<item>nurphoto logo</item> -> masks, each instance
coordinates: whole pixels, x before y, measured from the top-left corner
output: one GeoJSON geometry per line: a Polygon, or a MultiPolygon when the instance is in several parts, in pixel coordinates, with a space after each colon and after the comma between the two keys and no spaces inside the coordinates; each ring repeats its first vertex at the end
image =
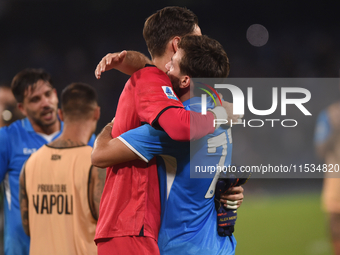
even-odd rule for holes
{"type": "MultiPolygon", "coordinates": [[[[281,116],[287,116],[287,105],[293,105],[306,116],[310,116],[312,115],[304,105],[305,104],[310,101],[311,97],[310,91],[304,88],[298,87],[280,87],[280,97],[278,95],[278,87],[272,87],[272,103],[270,108],[266,109],[257,109],[254,107],[253,92],[253,87],[247,87],[247,105],[249,112],[257,116],[267,116],[272,114],[277,110],[280,98],[280,109],[281,116]],[[288,94],[295,94],[295,96],[299,96],[299,98],[290,98],[288,94]]],[[[250,119],[246,121],[245,119],[233,123],[231,120],[229,124],[228,119],[215,119],[213,123],[214,127],[219,124],[226,124],[232,126],[238,124],[242,124],[243,126],[256,127],[262,127],[267,122],[273,127],[279,123],[284,127],[294,127],[298,125],[297,119],[288,119],[266,118],[264,119],[250,119]]],[[[237,86],[230,84],[214,84],[214,88],[206,84],[203,84],[211,89],[219,100],[221,99],[215,89],[219,89],[220,92],[226,89],[231,92],[233,104],[233,114],[243,116],[245,113],[245,97],[243,91],[237,86]]],[[[206,114],[207,98],[207,94],[201,94],[201,112],[204,116],[206,114]]],[[[216,102],[213,94],[206,89],[199,88],[204,91],[211,97],[212,97],[216,106],[216,102]]]]}

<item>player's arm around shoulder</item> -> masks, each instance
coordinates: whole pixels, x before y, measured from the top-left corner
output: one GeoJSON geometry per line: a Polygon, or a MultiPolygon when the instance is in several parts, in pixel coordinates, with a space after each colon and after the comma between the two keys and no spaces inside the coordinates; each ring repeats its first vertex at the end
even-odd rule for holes
{"type": "Polygon", "coordinates": [[[104,187],[106,176],[106,169],[100,168],[93,166],[91,170],[91,173],[89,183],[89,188],[88,186],[89,192],[88,191],[89,197],[89,203],[90,209],[95,220],[98,220],[99,216],[99,208],[100,202],[104,187]]]}
{"type": "Polygon", "coordinates": [[[29,209],[28,198],[26,189],[25,170],[25,163],[21,171],[19,179],[19,184],[20,188],[19,193],[19,199],[21,215],[23,228],[25,232],[28,236],[30,236],[29,221],[29,209]]]}
{"type": "Polygon", "coordinates": [[[111,135],[112,127],[112,123],[108,123],[104,128],[98,136],[94,144],[91,156],[91,160],[93,165],[99,167],[104,168],[125,162],[134,160],[140,158],[126,146],[119,139],[115,138],[113,139],[111,135]]]}
{"type": "Polygon", "coordinates": [[[97,79],[100,79],[103,72],[113,69],[117,70],[128,75],[132,75],[135,72],[143,68],[147,64],[152,64],[151,60],[141,53],[136,51],[127,51],[123,50],[125,51],[114,53],[110,53],[103,57],[97,66],[95,70],[95,75],[97,79]]]}

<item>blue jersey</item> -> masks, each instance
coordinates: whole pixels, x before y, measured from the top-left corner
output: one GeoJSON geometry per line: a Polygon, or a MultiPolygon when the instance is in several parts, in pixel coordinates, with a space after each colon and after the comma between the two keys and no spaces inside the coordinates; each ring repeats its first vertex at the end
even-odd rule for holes
{"type": "MultiPolygon", "coordinates": [[[[119,138],[146,161],[151,159],[155,155],[162,155],[161,157],[157,157],[161,196],[162,212],[158,244],[162,255],[195,254],[234,254],[236,243],[234,236],[226,237],[219,236],[217,232],[217,214],[215,209],[214,198],[215,185],[218,175],[210,174],[211,178],[190,178],[197,166],[205,167],[220,165],[228,166],[231,162],[232,143],[230,130],[220,128],[210,135],[191,143],[174,141],[165,132],[152,128],[149,124],[141,127],[124,133],[119,138]]],[[[182,104],[188,109],[201,111],[201,98],[192,98],[182,104]]],[[[213,107],[212,102],[208,101],[208,107],[213,107]]]]}
{"type": "Polygon", "coordinates": [[[332,132],[332,128],[330,122],[330,121],[327,110],[323,110],[319,115],[317,119],[317,122],[315,130],[314,139],[314,143],[317,145],[321,144],[327,141],[332,132]]]}
{"type": "MultiPolygon", "coordinates": [[[[5,190],[4,203],[4,213],[5,217],[4,226],[4,244],[5,254],[12,255],[20,254],[21,255],[29,254],[29,244],[30,240],[23,230],[21,218],[19,199],[19,176],[24,163],[32,153],[48,142],[40,135],[35,132],[31,124],[27,118],[12,123],[9,127],[4,127],[0,129],[0,182],[4,181],[5,190]]],[[[59,137],[63,127],[63,122],[61,122],[61,129],[59,133],[57,133],[53,140],[59,137]]],[[[89,145],[93,145],[96,136],[92,136],[89,145]]]]}

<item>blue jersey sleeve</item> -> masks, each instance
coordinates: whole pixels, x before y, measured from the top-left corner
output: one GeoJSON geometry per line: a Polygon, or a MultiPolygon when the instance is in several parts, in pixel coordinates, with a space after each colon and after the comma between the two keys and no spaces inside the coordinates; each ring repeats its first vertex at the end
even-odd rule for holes
{"type": "Polygon", "coordinates": [[[178,152],[178,146],[182,146],[183,142],[173,141],[164,131],[156,130],[151,126],[147,124],[132,130],[127,131],[118,137],[121,141],[139,156],[145,161],[147,162],[153,158],[156,155],[164,154],[169,155],[176,155],[178,152]]]}
{"type": "Polygon", "coordinates": [[[2,182],[6,174],[8,168],[9,160],[9,143],[8,138],[9,136],[7,132],[7,127],[4,127],[0,129],[0,182],[2,182]]]}
{"type": "Polygon", "coordinates": [[[317,145],[324,143],[327,140],[331,133],[331,127],[329,117],[327,113],[327,110],[323,110],[319,115],[317,119],[317,122],[314,135],[314,143],[317,145]]]}

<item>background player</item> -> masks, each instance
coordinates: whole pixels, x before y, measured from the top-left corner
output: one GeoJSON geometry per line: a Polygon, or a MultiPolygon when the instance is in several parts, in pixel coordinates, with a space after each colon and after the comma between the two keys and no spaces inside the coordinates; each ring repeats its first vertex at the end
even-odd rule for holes
{"type": "MultiPolygon", "coordinates": [[[[17,121],[13,123],[8,127],[0,128],[0,181],[4,181],[5,191],[4,210],[5,214],[4,229],[4,246],[5,254],[29,254],[29,238],[25,233],[22,226],[19,201],[19,176],[22,166],[29,156],[43,145],[55,139],[60,135],[60,131],[63,127],[63,123],[58,119],[57,114],[58,100],[56,91],[53,87],[50,75],[45,71],[41,69],[25,69],[17,74],[13,79],[11,85],[12,91],[18,103],[18,107],[21,112],[26,118],[17,121]]],[[[93,135],[88,144],[93,145],[94,139],[93,135]]]]}
{"type": "MultiPolygon", "coordinates": [[[[330,165],[340,164],[340,103],[339,101],[330,105],[330,106],[319,114],[317,121],[314,140],[317,154],[327,165],[332,164],[330,165]]],[[[338,173],[326,173],[325,177],[323,181],[322,200],[324,210],[326,211],[328,215],[329,225],[334,251],[336,255],[340,255],[340,179],[338,173]]]]}
{"type": "MultiPolygon", "coordinates": [[[[190,141],[190,137],[199,138],[215,130],[211,124],[214,118],[213,114],[205,116],[198,114],[191,115],[189,111],[185,111],[182,104],[174,93],[169,79],[163,71],[165,65],[177,50],[177,44],[181,36],[188,34],[201,34],[197,22],[197,17],[190,11],[184,8],[176,7],[167,7],[150,16],[145,23],[143,34],[154,62],[156,66],[147,67],[133,74],[126,84],[118,103],[112,134],[113,138],[133,128],[139,127],[143,121],[152,125],[162,127],[173,139],[190,141]],[[195,124],[190,127],[190,119],[195,124]]],[[[107,254],[114,249],[119,253],[159,254],[157,240],[160,221],[160,211],[157,169],[154,159],[148,164],[140,161],[128,162],[121,165],[108,168],[106,181],[101,201],[99,218],[96,233],[96,240],[99,254],[107,254]]],[[[218,108],[213,111],[218,118],[227,119],[226,113],[223,108],[218,108]]]]}
{"type": "Polygon", "coordinates": [[[61,96],[61,109],[58,114],[64,122],[64,129],[59,137],[54,141],[42,147],[27,160],[20,175],[20,200],[22,221],[25,232],[31,237],[30,254],[97,254],[96,247],[93,241],[99,212],[99,203],[105,180],[105,170],[92,166],[90,160],[92,148],[86,144],[95,130],[100,114],[100,109],[97,103],[97,96],[95,91],[90,85],[79,83],[73,83],[64,89],[61,96]]]}
{"type": "MultiPolygon", "coordinates": [[[[17,108],[17,103],[11,90],[7,85],[0,85],[0,128],[6,126],[10,125],[13,122],[24,117],[22,115],[20,112],[17,108]]],[[[3,216],[4,210],[3,206],[0,206],[0,219],[2,219],[0,222],[0,230],[2,240],[3,238],[3,216]]],[[[0,200],[3,201],[4,197],[4,191],[3,193],[4,188],[2,184],[0,187],[0,200]]],[[[0,250],[2,251],[4,250],[3,246],[3,242],[0,241],[0,250]]]]}
{"type": "Polygon", "coordinates": [[[19,119],[23,118],[23,116],[17,108],[17,103],[11,90],[10,87],[4,85],[0,85],[0,128],[4,126],[8,126],[9,125],[13,122],[19,119]]]}
{"type": "Polygon", "coordinates": [[[59,134],[60,126],[60,122],[57,116],[57,109],[58,99],[49,74],[42,70],[26,69],[17,74],[13,79],[11,85],[13,93],[18,103],[19,110],[27,117],[25,119],[17,121],[8,127],[0,128],[0,169],[0,180],[5,180],[5,211],[4,244],[5,254],[28,254],[29,246],[29,239],[23,230],[21,222],[18,191],[19,191],[19,175],[23,164],[30,154],[35,151],[44,144],[50,141],[59,134]]]}
{"type": "MultiPolygon", "coordinates": [[[[164,131],[156,130],[147,124],[123,134],[117,139],[111,140],[110,133],[104,129],[97,139],[93,152],[94,158],[97,154],[105,153],[107,160],[105,164],[119,163],[123,160],[141,158],[147,162],[156,155],[166,154],[171,156],[163,156],[157,160],[160,180],[162,207],[161,227],[158,242],[161,254],[234,254],[236,243],[234,237],[220,237],[217,233],[216,211],[214,201],[214,178],[200,178],[196,179],[190,178],[190,165],[207,166],[227,166],[231,164],[231,152],[232,148],[231,129],[227,130],[220,128],[212,134],[190,144],[173,141],[164,131]],[[110,147],[104,152],[96,149],[103,143],[110,147]],[[128,147],[131,151],[127,152],[128,147]]],[[[179,49],[172,58],[171,62],[167,64],[168,74],[180,99],[188,110],[201,111],[201,97],[194,97],[194,88],[190,84],[190,77],[227,77],[229,70],[229,62],[227,56],[222,47],[218,42],[205,36],[185,36],[178,44],[179,49]]],[[[238,187],[240,194],[230,196],[240,205],[243,199],[242,188],[238,187]]],[[[208,107],[215,107],[212,98],[208,103],[208,107]]]]}

